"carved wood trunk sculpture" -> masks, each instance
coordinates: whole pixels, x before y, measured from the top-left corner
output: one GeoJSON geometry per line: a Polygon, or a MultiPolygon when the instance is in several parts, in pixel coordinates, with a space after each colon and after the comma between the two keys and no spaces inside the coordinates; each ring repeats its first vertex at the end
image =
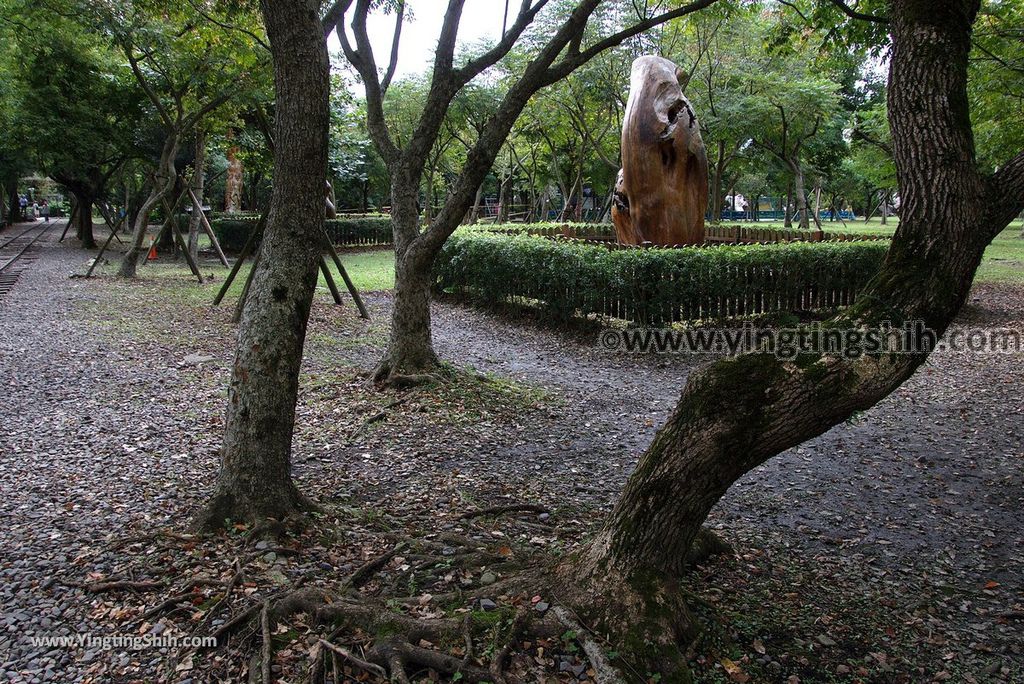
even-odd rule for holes
{"type": "Polygon", "coordinates": [[[655,56],[643,56],[633,62],[629,96],[621,135],[622,166],[617,179],[613,203],[612,216],[619,242],[630,244],[650,243],[663,245],[698,244],[704,242],[704,217],[708,201],[708,163],[695,112],[682,92],[679,81],[682,72],[670,60],[655,56]]]}

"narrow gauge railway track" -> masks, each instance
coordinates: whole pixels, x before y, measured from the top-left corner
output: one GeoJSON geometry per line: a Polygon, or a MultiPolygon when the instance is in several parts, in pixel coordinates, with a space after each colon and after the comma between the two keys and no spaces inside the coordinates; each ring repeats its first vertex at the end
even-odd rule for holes
{"type": "Polygon", "coordinates": [[[47,223],[33,224],[25,228],[16,226],[0,235],[0,298],[7,294],[13,287],[24,270],[29,267],[36,257],[32,249],[57,223],[47,223]]]}

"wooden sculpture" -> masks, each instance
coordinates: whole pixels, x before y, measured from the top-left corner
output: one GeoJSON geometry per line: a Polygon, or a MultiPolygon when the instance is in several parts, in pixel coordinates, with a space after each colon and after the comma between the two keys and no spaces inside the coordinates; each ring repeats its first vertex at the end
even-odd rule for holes
{"type": "Polygon", "coordinates": [[[671,60],[655,56],[642,56],[632,63],[630,94],[625,113],[621,139],[622,166],[617,179],[613,202],[612,217],[619,242],[630,244],[652,243],[661,245],[698,244],[704,242],[704,217],[708,201],[708,163],[695,112],[681,90],[679,78],[682,73],[671,60]]]}

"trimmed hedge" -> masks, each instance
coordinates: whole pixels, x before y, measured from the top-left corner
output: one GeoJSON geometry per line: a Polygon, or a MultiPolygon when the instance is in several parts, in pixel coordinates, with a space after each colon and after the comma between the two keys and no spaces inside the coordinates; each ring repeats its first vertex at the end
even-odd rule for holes
{"type": "Polygon", "coordinates": [[[864,285],[877,272],[888,249],[888,242],[799,242],[764,245],[727,245],[708,247],[609,249],[605,246],[525,235],[492,234],[486,231],[466,230],[457,231],[445,244],[435,266],[436,283],[442,290],[467,294],[480,304],[492,305],[520,298],[536,301],[546,316],[563,322],[573,316],[597,314],[652,325],[681,320],[712,319],[780,311],[802,311],[833,308],[849,304],[864,285]]]}
{"type": "MultiPolygon", "coordinates": [[[[384,245],[392,243],[391,218],[384,216],[332,219],[326,221],[326,229],[334,244],[341,246],[384,245]]],[[[245,215],[235,218],[217,218],[210,223],[224,250],[237,252],[241,250],[252,231],[257,226],[259,215],[245,215]]]]}

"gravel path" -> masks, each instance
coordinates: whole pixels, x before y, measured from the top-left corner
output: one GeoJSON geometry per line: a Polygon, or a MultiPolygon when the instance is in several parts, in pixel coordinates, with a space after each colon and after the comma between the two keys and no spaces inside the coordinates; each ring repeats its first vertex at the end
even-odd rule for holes
{"type": "MultiPolygon", "coordinates": [[[[106,632],[121,604],[64,583],[109,573],[116,561],[96,549],[125,534],[164,526],[181,527],[206,494],[214,473],[233,336],[226,309],[209,308],[216,283],[199,288],[182,276],[154,279],[146,269],[140,282],[67,279],[86,260],[80,249],[51,242],[0,305],[0,363],[5,370],[0,415],[0,510],[7,544],[0,562],[0,681],[107,681],[104,674],[129,664],[143,674],[165,657],[158,651],[135,655],[84,648],[44,648],[31,644],[30,636],[106,632]]],[[[466,398],[467,413],[424,407],[422,420],[403,414],[366,424],[386,400],[366,390],[357,373],[369,367],[378,352],[390,299],[379,292],[365,297],[375,318],[369,326],[354,318],[350,308],[314,307],[295,447],[296,473],[302,487],[324,501],[360,502],[444,516],[477,502],[528,501],[573,511],[568,529],[584,533],[598,521],[678,396],[693,359],[618,356],[596,349],[594,333],[561,333],[447,303],[434,304],[434,330],[440,356],[497,378],[509,400],[490,413],[466,398]]],[[[1024,546],[1024,475],[1021,437],[1021,356],[945,356],[934,359],[894,395],[861,416],[749,473],[720,504],[710,520],[730,539],[803,558],[840,559],[862,574],[950,588],[957,598],[951,630],[979,629],[994,640],[998,654],[1017,667],[1024,661],[1017,623],[992,622],[993,610],[1017,611],[1024,600],[1020,569],[1024,546]]],[[[1024,327],[1020,289],[981,287],[964,319],[986,325],[1024,327]]]]}

